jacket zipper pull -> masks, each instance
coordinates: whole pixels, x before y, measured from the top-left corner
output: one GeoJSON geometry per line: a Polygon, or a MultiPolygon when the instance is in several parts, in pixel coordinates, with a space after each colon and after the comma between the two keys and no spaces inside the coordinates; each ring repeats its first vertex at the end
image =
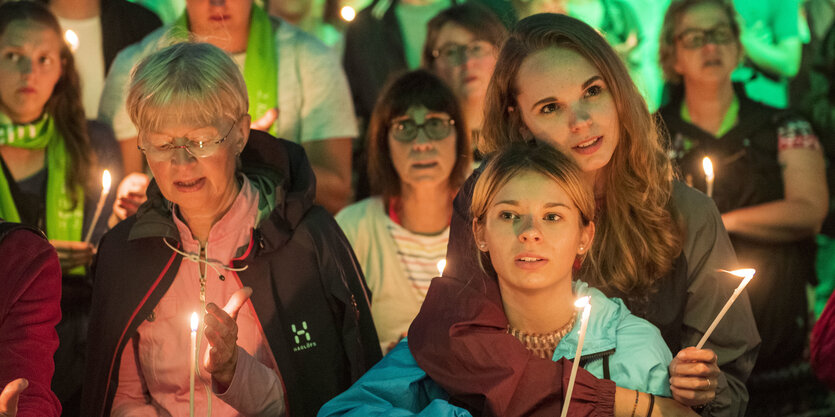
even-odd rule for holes
{"type": "Polygon", "coordinates": [[[352,293],[351,295],[351,301],[356,317],[357,320],[359,320],[360,316],[360,314],[356,300],[354,295],[352,293]]]}

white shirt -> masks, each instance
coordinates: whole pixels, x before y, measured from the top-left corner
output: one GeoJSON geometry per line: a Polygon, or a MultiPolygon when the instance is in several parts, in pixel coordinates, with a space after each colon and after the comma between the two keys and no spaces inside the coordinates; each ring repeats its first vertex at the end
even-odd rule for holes
{"type": "Polygon", "coordinates": [[[100,16],[96,16],[91,18],[79,20],[58,18],[63,30],[73,30],[78,37],[79,43],[78,49],[74,51],[75,65],[80,77],[82,101],[87,119],[96,119],[98,112],[99,103],[104,85],[105,75],[105,65],[103,51],[103,43],[100,16]]]}

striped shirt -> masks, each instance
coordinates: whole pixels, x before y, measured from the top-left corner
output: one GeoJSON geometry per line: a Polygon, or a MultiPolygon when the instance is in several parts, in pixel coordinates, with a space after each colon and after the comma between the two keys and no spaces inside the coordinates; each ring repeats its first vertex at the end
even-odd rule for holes
{"type": "Polygon", "coordinates": [[[449,226],[436,235],[426,235],[414,233],[399,225],[389,218],[387,224],[388,231],[394,241],[401,265],[412,286],[425,298],[432,278],[440,275],[438,269],[438,263],[445,258],[449,234],[449,226]]]}

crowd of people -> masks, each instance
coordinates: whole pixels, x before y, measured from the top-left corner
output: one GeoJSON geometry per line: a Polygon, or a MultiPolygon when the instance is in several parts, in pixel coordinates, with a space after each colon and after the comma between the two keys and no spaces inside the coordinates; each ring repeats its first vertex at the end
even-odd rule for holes
{"type": "Polygon", "coordinates": [[[73,416],[556,415],[658,416],[827,416],[835,413],[835,257],[835,219],[830,189],[835,173],[835,0],[381,0],[340,2],[364,8],[338,22],[339,1],[253,0],[136,1],[118,0],[0,0],[0,284],[0,417],[73,416]],[[741,294],[729,270],[755,268],[756,276],[741,294]],[[588,317],[574,305],[580,297],[592,305],[588,317]]]}

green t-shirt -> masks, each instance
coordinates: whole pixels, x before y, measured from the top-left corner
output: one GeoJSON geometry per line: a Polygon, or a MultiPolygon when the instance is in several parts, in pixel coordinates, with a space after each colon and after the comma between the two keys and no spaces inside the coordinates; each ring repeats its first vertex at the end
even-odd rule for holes
{"type": "Polygon", "coordinates": [[[421,62],[421,55],[424,43],[427,33],[427,23],[436,15],[441,11],[451,6],[451,0],[437,0],[432,3],[424,5],[417,5],[405,4],[401,2],[397,4],[395,11],[401,31],[404,47],[404,53],[409,69],[415,69],[419,67],[421,62]]]}

